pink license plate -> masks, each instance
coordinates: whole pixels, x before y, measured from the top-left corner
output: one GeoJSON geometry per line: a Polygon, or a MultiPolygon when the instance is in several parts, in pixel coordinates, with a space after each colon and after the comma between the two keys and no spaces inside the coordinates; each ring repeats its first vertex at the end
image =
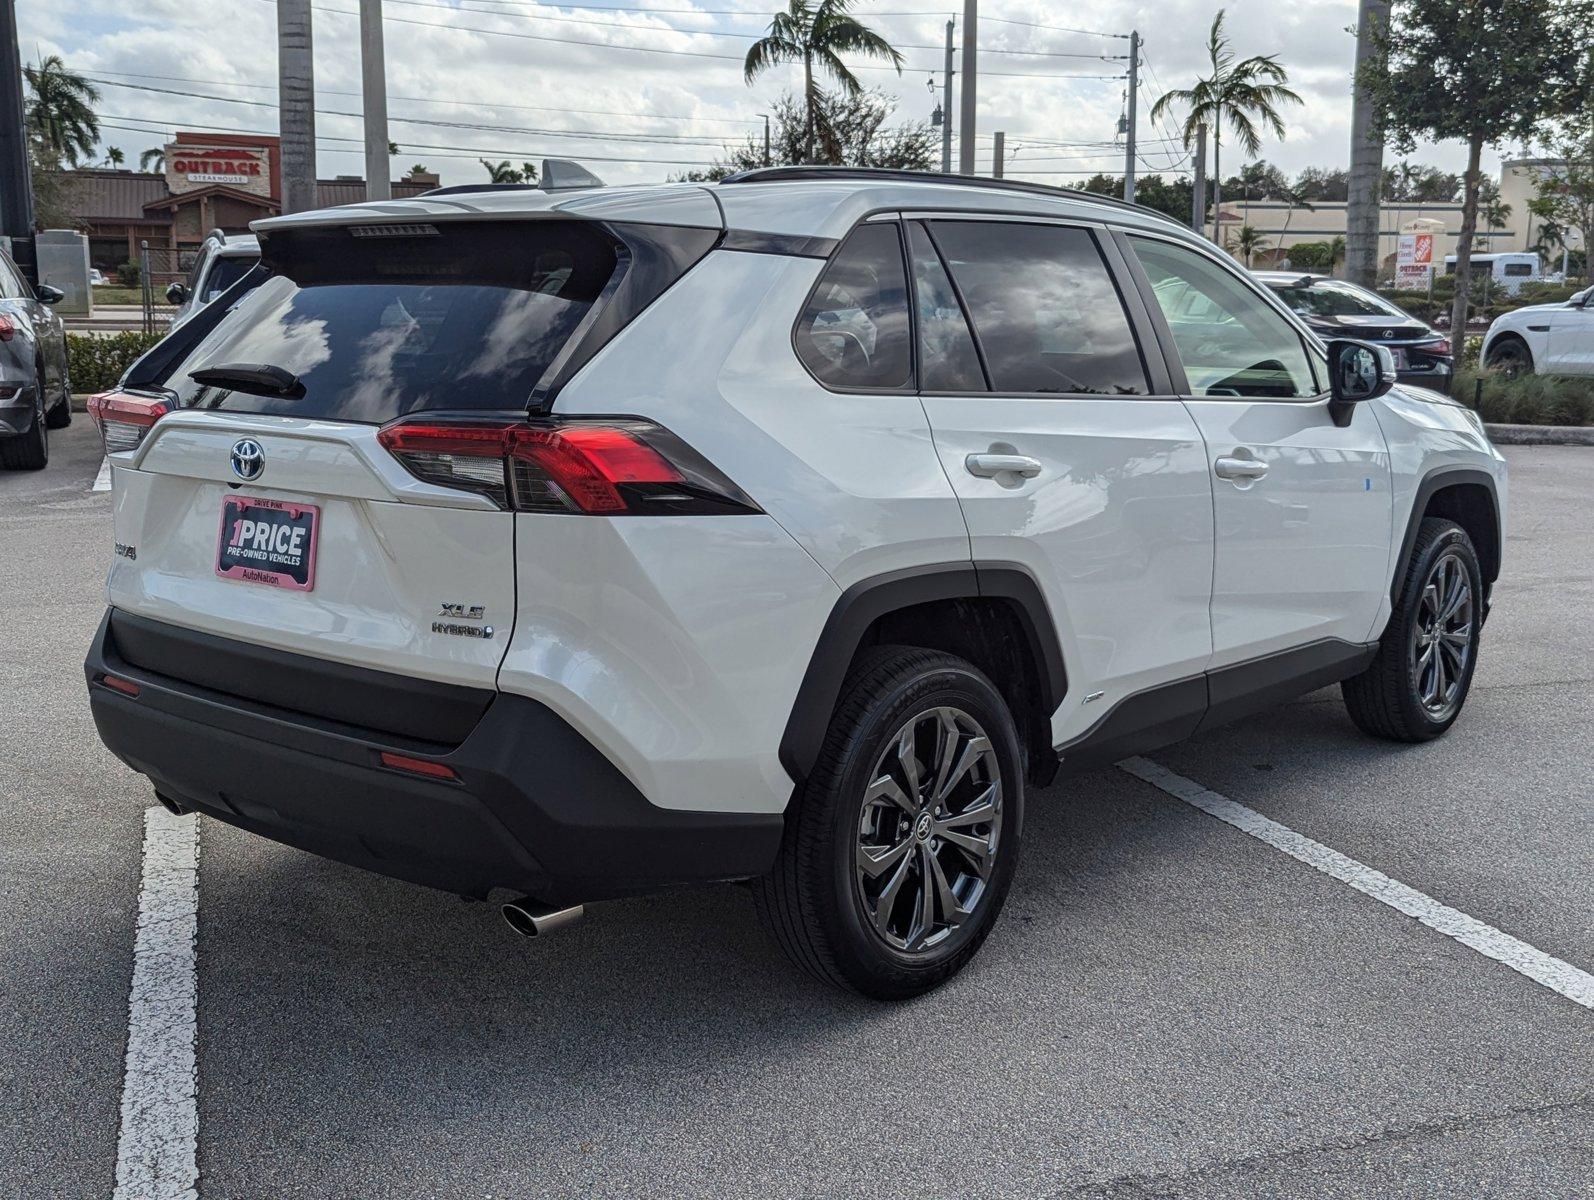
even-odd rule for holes
{"type": "Polygon", "coordinates": [[[293,590],[310,591],[314,586],[319,507],[261,498],[226,496],[223,500],[216,571],[222,577],[293,590]]]}

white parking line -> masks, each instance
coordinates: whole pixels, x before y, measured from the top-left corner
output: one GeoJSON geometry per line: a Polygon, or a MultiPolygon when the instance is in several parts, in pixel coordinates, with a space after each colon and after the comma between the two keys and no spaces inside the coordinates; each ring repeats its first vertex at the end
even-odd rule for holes
{"type": "Polygon", "coordinates": [[[102,492],[111,490],[111,465],[107,457],[102,459],[102,463],[90,491],[97,492],[102,492]]]}
{"type": "Polygon", "coordinates": [[[1164,767],[1144,758],[1134,757],[1117,764],[1126,772],[1238,829],[1525,976],[1576,1003],[1594,1010],[1594,976],[1430,897],[1164,767]]]}
{"type": "Polygon", "coordinates": [[[157,806],[145,811],[143,863],[130,1001],[129,1022],[113,1200],[197,1200],[197,1190],[196,944],[198,895],[198,831],[196,815],[178,817],[157,806]]]}

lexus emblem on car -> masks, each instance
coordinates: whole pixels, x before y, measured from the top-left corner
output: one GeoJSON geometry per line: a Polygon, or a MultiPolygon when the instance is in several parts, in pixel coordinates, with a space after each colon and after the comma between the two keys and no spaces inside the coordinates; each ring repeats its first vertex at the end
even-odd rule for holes
{"type": "Polygon", "coordinates": [[[1382,332],[1382,338],[1386,340],[1392,339],[1394,330],[1387,329],[1382,332]]]}
{"type": "Polygon", "coordinates": [[[232,472],[240,479],[246,481],[253,481],[262,474],[264,467],[264,457],[263,450],[259,443],[253,439],[245,438],[236,442],[232,448],[230,459],[232,472]]]}

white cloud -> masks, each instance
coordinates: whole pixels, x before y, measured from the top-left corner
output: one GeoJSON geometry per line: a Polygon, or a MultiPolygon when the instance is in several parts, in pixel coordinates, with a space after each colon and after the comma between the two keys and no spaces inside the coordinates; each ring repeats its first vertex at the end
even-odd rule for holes
{"type": "MultiPolygon", "coordinates": [[[[721,154],[723,144],[762,131],[758,114],[801,79],[790,67],[745,87],[738,60],[751,39],[695,32],[757,34],[777,0],[648,0],[649,14],[561,9],[521,0],[387,1],[386,42],[392,139],[401,145],[396,171],[420,161],[441,172],[446,183],[482,179],[478,158],[577,157],[615,183],[656,179],[721,154]],[[732,56],[731,60],[613,49],[626,45],[732,56]],[[408,123],[404,118],[502,127],[491,130],[408,123]],[[746,17],[701,12],[730,7],[746,10],[746,17]],[[582,132],[597,137],[560,138],[553,131],[582,132]],[[551,36],[599,45],[540,40],[551,36]]],[[[1013,158],[1009,173],[1058,183],[1080,178],[1060,171],[1122,171],[1122,154],[1111,147],[1125,87],[1115,79],[1014,78],[1001,75],[1116,74],[1123,62],[999,53],[1006,51],[1124,55],[1126,42],[1005,22],[993,18],[1143,34],[1148,69],[1140,106],[1147,170],[1183,158],[1144,118],[1159,88],[1185,86],[1203,69],[1211,0],[1083,0],[1064,9],[1050,0],[1005,0],[982,13],[979,163],[988,170],[992,131],[1003,129],[1013,158]]],[[[275,10],[272,0],[147,0],[132,9],[121,0],[21,0],[18,17],[24,53],[60,54],[72,67],[105,80],[173,89],[182,96],[104,85],[105,143],[121,146],[131,159],[178,127],[275,131],[275,10]]],[[[1229,30],[1238,54],[1277,53],[1306,103],[1287,114],[1288,139],[1264,144],[1262,155],[1293,173],[1308,165],[1343,166],[1348,156],[1353,0],[1278,5],[1275,0],[1238,0],[1229,6],[1229,30]]],[[[315,29],[321,176],[363,172],[360,137],[360,112],[356,0],[316,0],[315,29]]],[[[900,78],[887,71],[860,70],[859,77],[896,95],[903,117],[927,118],[935,102],[924,83],[941,64],[945,17],[962,5],[914,0],[874,0],[859,4],[858,14],[903,47],[909,67],[900,78]]],[[[1457,170],[1465,156],[1459,144],[1424,148],[1413,157],[1457,170]]],[[[1226,175],[1240,164],[1231,150],[1224,155],[1226,175]]]]}

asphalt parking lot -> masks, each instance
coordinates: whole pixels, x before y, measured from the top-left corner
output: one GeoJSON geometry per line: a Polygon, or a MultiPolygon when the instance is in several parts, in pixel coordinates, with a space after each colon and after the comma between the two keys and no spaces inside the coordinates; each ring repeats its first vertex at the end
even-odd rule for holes
{"type": "MultiPolygon", "coordinates": [[[[936,995],[894,1007],[843,997],[795,973],[764,938],[744,890],[732,886],[598,906],[570,933],[526,943],[486,907],[375,877],[201,820],[197,952],[197,1192],[205,1198],[597,1195],[1583,1197],[1594,1193],[1594,1011],[1115,767],[1032,796],[1024,860],[1002,922],[974,966],[936,995]]],[[[1582,971],[1594,967],[1594,447],[1513,447],[1508,553],[1469,706],[1451,736],[1420,748],[1366,741],[1329,691],[1152,757],[1156,763],[1582,971]]],[[[108,494],[90,490],[101,462],[93,432],[82,419],[55,436],[46,473],[0,475],[0,1093],[0,1196],[108,1197],[115,1183],[147,786],[99,747],[84,699],[80,660],[102,612],[102,578],[111,542],[108,494]]]]}

